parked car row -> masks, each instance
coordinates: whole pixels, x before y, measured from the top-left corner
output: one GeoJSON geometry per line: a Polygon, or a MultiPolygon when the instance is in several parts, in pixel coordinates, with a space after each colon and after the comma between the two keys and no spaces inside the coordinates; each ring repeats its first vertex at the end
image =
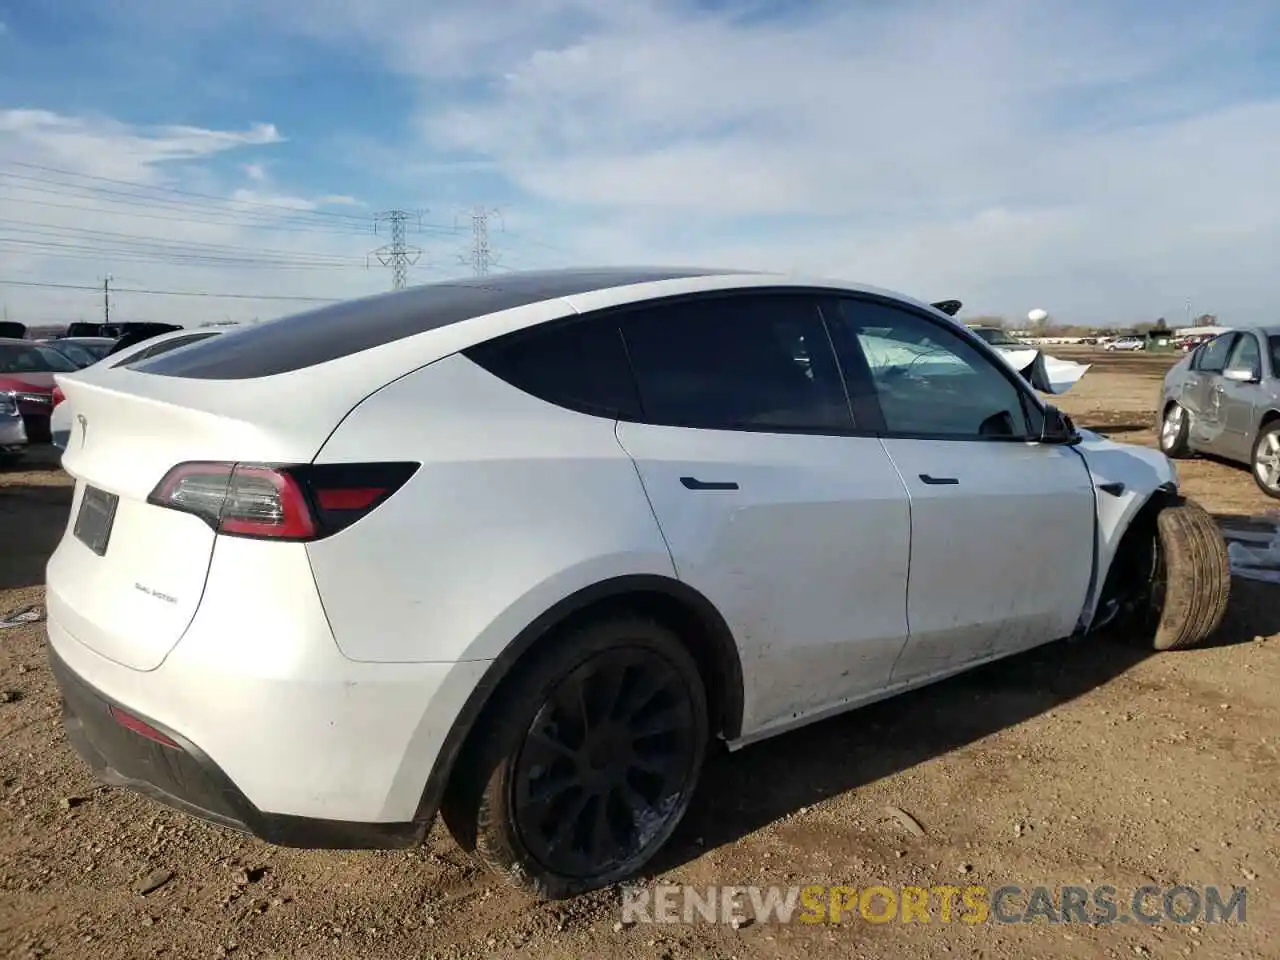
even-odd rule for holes
{"type": "Polygon", "coordinates": [[[118,338],[93,336],[60,338],[40,341],[15,338],[0,338],[0,461],[11,462],[21,458],[32,444],[51,443],[64,449],[72,416],[70,410],[62,408],[64,394],[55,382],[55,375],[69,375],[101,365],[119,366],[214,336],[224,331],[213,329],[188,330],[167,325],[149,325],[166,328],[171,332],[152,334],[145,329],[131,331],[118,338]]]}

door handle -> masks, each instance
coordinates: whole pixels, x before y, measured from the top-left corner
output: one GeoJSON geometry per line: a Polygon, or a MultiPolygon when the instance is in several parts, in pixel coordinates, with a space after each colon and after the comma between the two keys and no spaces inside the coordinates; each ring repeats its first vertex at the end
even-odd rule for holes
{"type": "Polygon", "coordinates": [[[731,481],[702,481],[694,477],[688,476],[682,476],[680,481],[684,487],[690,490],[735,490],[739,489],[738,483],[731,481]]]}
{"type": "Polygon", "coordinates": [[[934,477],[928,474],[923,473],[919,475],[920,480],[929,485],[959,485],[959,478],[945,477],[934,477]]]}

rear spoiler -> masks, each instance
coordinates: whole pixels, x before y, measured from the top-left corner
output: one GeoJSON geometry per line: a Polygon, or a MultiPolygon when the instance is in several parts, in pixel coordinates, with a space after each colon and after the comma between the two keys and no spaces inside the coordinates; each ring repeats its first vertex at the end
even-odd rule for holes
{"type": "Polygon", "coordinates": [[[962,302],[958,300],[944,300],[930,304],[936,309],[950,316],[954,317],[963,306],[962,302]]]}

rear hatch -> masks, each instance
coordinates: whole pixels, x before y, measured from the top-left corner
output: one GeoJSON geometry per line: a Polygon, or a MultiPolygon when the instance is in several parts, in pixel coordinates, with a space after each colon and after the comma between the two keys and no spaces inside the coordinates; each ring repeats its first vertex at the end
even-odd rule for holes
{"type": "Polygon", "coordinates": [[[330,432],[359,398],[340,388],[304,404],[286,402],[296,387],[282,383],[183,380],[139,374],[124,368],[89,378],[86,370],[57,380],[74,415],[62,466],[77,481],[71,512],[63,538],[48,567],[48,615],[85,645],[115,662],[140,670],[155,669],[184,634],[199,605],[217,537],[212,528],[198,516],[149,503],[148,497],[174,465],[192,461],[306,463],[312,460],[330,432]]]}

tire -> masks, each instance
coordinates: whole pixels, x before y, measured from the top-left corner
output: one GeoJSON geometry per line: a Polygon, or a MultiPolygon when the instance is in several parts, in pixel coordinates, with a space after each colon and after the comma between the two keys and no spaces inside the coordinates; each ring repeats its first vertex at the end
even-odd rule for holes
{"type": "Polygon", "coordinates": [[[1251,457],[1251,472],[1255,482],[1262,492],[1272,498],[1280,499],[1280,420],[1274,420],[1264,425],[1256,438],[1251,457]]]}
{"type": "Polygon", "coordinates": [[[707,699],[696,663],[676,635],[656,622],[635,615],[595,621],[553,639],[500,687],[469,738],[442,803],[441,814],[454,839],[478,861],[519,889],[545,899],[562,899],[621,882],[638,873],[670,837],[687,810],[703,764],[709,735],[707,699]],[[594,744],[583,735],[604,712],[616,719],[600,726],[594,744]],[[591,851],[601,839],[612,839],[613,848],[591,851]],[[558,786],[544,787],[553,770],[558,786]],[[540,783],[545,792],[533,796],[540,783]]]}
{"type": "Polygon", "coordinates": [[[1156,549],[1150,596],[1150,646],[1157,651],[1184,649],[1201,644],[1217,629],[1226,611],[1230,589],[1230,567],[1225,542],[1213,518],[1194,501],[1181,500],[1161,508],[1156,517],[1156,549]]]}
{"type": "Polygon", "coordinates": [[[1162,416],[1159,433],[1159,445],[1162,452],[1170,458],[1178,459],[1187,457],[1191,452],[1188,444],[1189,426],[1189,417],[1185,409],[1175,401],[1167,407],[1162,416]]]}

